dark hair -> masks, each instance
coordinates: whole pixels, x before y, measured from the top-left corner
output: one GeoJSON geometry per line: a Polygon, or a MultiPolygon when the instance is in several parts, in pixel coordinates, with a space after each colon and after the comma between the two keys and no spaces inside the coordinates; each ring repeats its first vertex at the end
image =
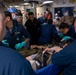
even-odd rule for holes
{"type": "Polygon", "coordinates": [[[52,24],[53,22],[52,18],[51,20],[50,18],[47,22],[49,23],[47,24],[52,24]]]}
{"type": "Polygon", "coordinates": [[[68,44],[70,44],[75,40],[71,38],[65,42],[68,44]]]}
{"type": "Polygon", "coordinates": [[[17,15],[18,16],[22,16],[22,13],[19,12],[17,15]]]}
{"type": "Polygon", "coordinates": [[[33,12],[29,12],[28,15],[31,16],[29,15],[34,15],[34,13],[33,12]]]}
{"type": "Polygon", "coordinates": [[[69,39],[65,41],[60,42],[59,45],[62,49],[64,45],[67,44],[69,45],[70,44],[75,40],[72,38],[69,39]]]}
{"type": "Polygon", "coordinates": [[[59,29],[62,29],[69,28],[69,25],[66,23],[61,23],[59,27],[59,29]]]}
{"type": "Polygon", "coordinates": [[[10,12],[6,11],[4,11],[4,13],[6,17],[10,17],[11,21],[12,20],[12,16],[10,12]]]}
{"type": "Polygon", "coordinates": [[[21,10],[18,10],[18,13],[21,13],[21,10]]]}

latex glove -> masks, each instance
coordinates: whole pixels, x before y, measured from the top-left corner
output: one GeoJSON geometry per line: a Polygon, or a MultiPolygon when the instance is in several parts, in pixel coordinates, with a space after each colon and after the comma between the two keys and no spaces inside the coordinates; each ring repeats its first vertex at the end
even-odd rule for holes
{"type": "Polygon", "coordinates": [[[21,42],[23,43],[19,43],[15,45],[15,48],[18,50],[25,46],[26,42],[21,42]]]}
{"type": "Polygon", "coordinates": [[[63,37],[64,35],[60,32],[58,32],[59,37],[63,37]]]}
{"type": "Polygon", "coordinates": [[[9,43],[7,43],[7,40],[2,40],[2,42],[5,46],[9,46],[9,43]]]}
{"type": "Polygon", "coordinates": [[[66,41],[72,38],[69,36],[64,36],[61,41],[66,41]]]}
{"type": "Polygon", "coordinates": [[[22,42],[21,44],[21,48],[25,46],[26,42],[22,42]]]}

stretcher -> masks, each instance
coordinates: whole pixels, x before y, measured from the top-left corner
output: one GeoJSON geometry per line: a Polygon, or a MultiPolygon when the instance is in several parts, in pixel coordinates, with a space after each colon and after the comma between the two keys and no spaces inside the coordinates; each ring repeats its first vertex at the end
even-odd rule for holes
{"type": "Polygon", "coordinates": [[[39,51],[36,49],[31,49],[33,50],[24,48],[22,49],[20,49],[19,52],[20,53],[25,57],[32,55],[33,54],[35,54],[39,51]]]}

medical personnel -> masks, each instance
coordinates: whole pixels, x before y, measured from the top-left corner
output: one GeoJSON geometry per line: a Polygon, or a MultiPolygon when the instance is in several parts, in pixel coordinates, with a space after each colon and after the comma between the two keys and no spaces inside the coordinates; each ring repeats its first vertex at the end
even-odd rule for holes
{"type": "Polygon", "coordinates": [[[0,75],[35,75],[35,74],[29,62],[20,54],[14,50],[13,49],[4,47],[2,43],[1,42],[4,37],[6,32],[6,28],[4,24],[5,17],[3,11],[2,12],[3,8],[1,1],[0,3],[0,75]]]}
{"type": "MultiPolygon", "coordinates": [[[[56,60],[58,59],[58,61],[59,61],[59,59],[63,61],[60,61],[61,62],[63,63],[63,67],[61,66],[61,67],[58,66],[59,65],[58,63],[60,63],[55,61],[54,63],[52,62],[53,63],[41,69],[40,69],[36,71],[36,75],[65,75],[63,74],[63,70],[65,69],[64,64],[69,61],[64,61],[64,59],[66,59],[66,57],[62,56],[62,55],[64,55],[64,53],[61,54],[61,55],[60,54],[58,56],[55,56],[55,58],[52,58],[55,59],[57,57],[57,59],[56,60]],[[59,59],[58,59],[58,56],[60,56],[59,59]],[[61,58],[63,58],[63,60],[61,58]],[[56,63],[55,65],[54,63],[56,63]],[[56,65],[57,63],[58,65],[56,65]],[[62,72],[62,74],[60,74],[62,72]],[[64,58],[63,57],[64,57],[64,58]]],[[[69,38],[67,40],[63,40],[64,44],[63,44],[63,47],[55,46],[50,48],[46,48],[45,51],[47,51],[47,52],[55,55],[55,53],[57,53],[64,49],[62,49],[69,45],[73,42],[73,39],[72,38],[69,38]],[[53,52],[53,53],[52,53],[53,52]]],[[[66,55],[68,57],[68,55],[69,53],[66,53],[67,55],[66,55]]],[[[66,75],[72,75],[72,74],[66,74],[66,75]]],[[[73,75],[75,75],[74,73],[73,75]]],[[[62,65],[61,63],[60,64],[62,65]]],[[[65,66],[68,67],[68,66],[65,66]]],[[[69,50],[68,51],[69,52],[69,50]]],[[[52,55],[52,56],[54,56],[52,55]]],[[[64,38],[63,38],[64,39],[64,38]]],[[[66,52],[67,52],[67,51],[66,52]]],[[[69,59],[68,59],[69,60],[69,59]]],[[[68,64],[69,65],[69,64],[68,64]]],[[[75,71],[74,72],[75,72],[75,71]]]]}
{"type": "Polygon", "coordinates": [[[75,33],[74,26],[73,25],[69,25],[66,23],[61,23],[59,27],[60,32],[64,34],[64,36],[69,36],[75,39],[75,33]]]}
{"type": "Polygon", "coordinates": [[[40,17],[38,19],[39,23],[42,24],[47,22],[47,16],[45,11],[44,14],[40,17]]]}
{"type": "Polygon", "coordinates": [[[12,16],[13,21],[14,20],[17,20],[18,16],[18,10],[14,7],[12,7],[8,9],[8,12],[10,12],[12,16]]]}
{"type": "Polygon", "coordinates": [[[67,25],[72,25],[73,24],[73,20],[74,20],[73,16],[70,15],[69,12],[68,8],[63,8],[62,10],[63,16],[61,17],[60,24],[63,22],[69,24],[67,25]]]}
{"type": "Polygon", "coordinates": [[[18,50],[26,46],[27,44],[30,40],[30,36],[26,29],[22,26],[23,25],[18,24],[18,22],[12,19],[11,13],[7,11],[4,12],[5,16],[5,22],[4,22],[6,26],[6,34],[3,40],[2,41],[3,44],[14,49],[18,50]]]}
{"type": "Polygon", "coordinates": [[[51,44],[52,44],[53,39],[57,38],[56,37],[56,33],[57,31],[54,25],[52,25],[52,21],[53,22],[51,18],[50,20],[49,18],[48,23],[46,23],[42,24],[41,28],[40,29],[40,36],[38,41],[40,45],[51,44]]]}
{"type": "Polygon", "coordinates": [[[60,51],[56,53],[52,56],[52,63],[54,64],[60,68],[64,68],[63,72],[64,70],[63,75],[76,75],[76,39],[73,43],[64,48],[60,51]]]}
{"type": "Polygon", "coordinates": [[[22,13],[18,12],[17,17],[18,15],[17,21],[18,23],[23,25],[22,19],[23,21],[23,17],[22,13]]]}

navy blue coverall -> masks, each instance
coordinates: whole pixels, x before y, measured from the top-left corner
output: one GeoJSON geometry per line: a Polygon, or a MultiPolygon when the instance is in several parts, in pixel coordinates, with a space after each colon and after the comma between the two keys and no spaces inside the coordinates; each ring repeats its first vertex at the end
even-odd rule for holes
{"type": "Polygon", "coordinates": [[[18,24],[18,22],[17,21],[13,21],[13,25],[14,25],[12,29],[12,31],[11,33],[7,27],[6,28],[6,34],[4,38],[5,41],[6,39],[8,44],[9,42],[9,47],[13,48],[14,49],[15,49],[15,45],[22,42],[27,38],[31,39],[30,38],[30,34],[28,32],[22,25],[18,24]]]}
{"type": "Polygon", "coordinates": [[[70,25],[70,28],[67,34],[66,35],[71,37],[75,39],[76,39],[76,35],[75,30],[73,25],[70,25]]]}
{"type": "Polygon", "coordinates": [[[16,51],[12,49],[4,47],[4,45],[3,47],[0,41],[0,75],[35,75],[35,74],[29,62],[20,54],[16,51]]]}
{"type": "Polygon", "coordinates": [[[64,66],[64,75],[76,75],[76,40],[71,44],[69,45],[59,52],[54,54],[52,57],[52,63],[59,67],[59,68],[63,68],[64,66]]]}
{"type": "Polygon", "coordinates": [[[47,19],[42,17],[39,17],[38,20],[40,23],[41,24],[46,23],[47,19]]]}
{"type": "Polygon", "coordinates": [[[41,29],[40,33],[39,42],[38,40],[39,44],[43,44],[41,45],[46,44],[51,44],[53,39],[57,37],[57,31],[54,25],[49,24],[45,24],[44,26],[43,24],[41,28],[40,31],[41,29]]]}

